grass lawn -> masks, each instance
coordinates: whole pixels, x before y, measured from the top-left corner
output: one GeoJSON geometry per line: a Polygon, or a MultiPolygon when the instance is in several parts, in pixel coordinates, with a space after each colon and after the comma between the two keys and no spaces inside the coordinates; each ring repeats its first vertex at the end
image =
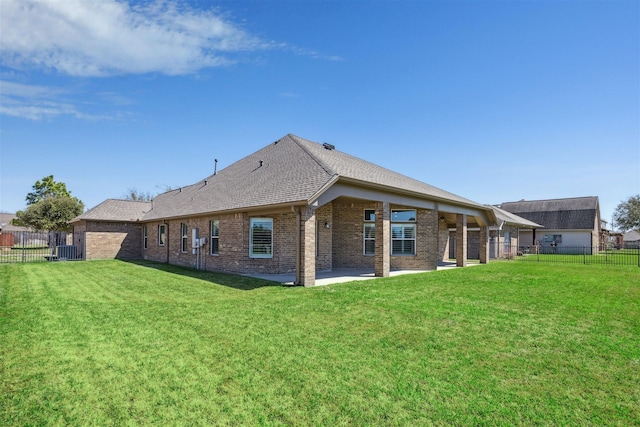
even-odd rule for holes
{"type": "Polygon", "coordinates": [[[640,425],[640,269],[634,266],[562,265],[497,262],[482,266],[312,288],[286,288],[259,280],[201,272],[160,264],[97,261],[58,263],[0,265],[0,425],[391,425],[640,425]]]}

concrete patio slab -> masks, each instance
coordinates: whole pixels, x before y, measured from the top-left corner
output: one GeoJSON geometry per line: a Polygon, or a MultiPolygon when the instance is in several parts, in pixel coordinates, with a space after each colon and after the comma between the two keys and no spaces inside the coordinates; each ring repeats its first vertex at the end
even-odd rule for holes
{"type": "MultiPolygon", "coordinates": [[[[362,280],[368,280],[377,278],[371,269],[343,268],[345,269],[335,269],[331,271],[320,271],[316,273],[315,286],[320,286],[339,283],[362,280]]],[[[282,285],[295,286],[295,273],[288,273],[286,274],[245,275],[247,276],[281,283],[282,285]]],[[[436,270],[393,270],[389,272],[391,277],[408,274],[413,274],[429,272],[436,270]]],[[[455,262],[443,262],[438,265],[437,270],[444,270],[455,268],[462,268],[456,266],[455,262]]],[[[468,266],[478,265],[480,264],[468,264],[468,266]]]]}

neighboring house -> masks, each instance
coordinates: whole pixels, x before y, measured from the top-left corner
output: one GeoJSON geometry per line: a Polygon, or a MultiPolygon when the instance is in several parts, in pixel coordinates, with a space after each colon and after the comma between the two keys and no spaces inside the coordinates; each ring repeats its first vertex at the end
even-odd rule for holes
{"type": "Polygon", "coordinates": [[[545,227],[540,233],[536,233],[536,229],[526,230],[520,229],[519,246],[531,246],[535,245],[545,252],[569,253],[576,252],[582,253],[585,248],[589,251],[597,252],[600,240],[601,227],[599,201],[597,196],[584,197],[528,201],[523,200],[516,202],[504,202],[499,207],[504,210],[534,222],[545,227]]]}
{"type": "Polygon", "coordinates": [[[623,235],[623,247],[626,249],[631,249],[640,248],[640,232],[636,231],[629,231],[623,235]]]}
{"type": "Polygon", "coordinates": [[[14,245],[23,241],[22,233],[29,231],[26,227],[12,225],[11,222],[17,216],[12,213],[0,213],[0,247],[6,248],[10,248],[14,246],[14,245]]]}
{"type": "Polygon", "coordinates": [[[140,258],[216,271],[244,274],[275,274],[296,272],[296,284],[314,285],[316,272],[342,268],[369,268],[378,276],[388,276],[391,269],[435,269],[448,252],[450,226],[456,226],[458,265],[466,265],[467,228],[478,228],[483,238],[479,258],[484,263],[489,260],[488,237],[489,227],[497,224],[494,211],[488,207],[344,153],[329,144],[318,144],[290,134],[194,184],[158,195],[151,203],[108,200],[72,220],[76,243],[82,247],[85,258],[140,258]]]}
{"type": "Polygon", "coordinates": [[[543,226],[539,224],[495,206],[491,206],[499,222],[499,226],[490,227],[490,258],[511,258],[515,255],[526,253],[530,253],[532,249],[529,243],[527,239],[524,243],[521,239],[521,233],[526,237],[530,234],[534,234],[536,229],[543,228],[543,226]]]}
{"type": "Polygon", "coordinates": [[[11,221],[16,218],[16,215],[12,213],[0,213],[0,232],[13,232],[28,231],[28,227],[16,226],[11,224],[11,221]]]}
{"type": "MultiPolygon", "coordinates": [[[[489,255],[490,259],[503,258],[511,258],[519,254],[530,253],[531,247],[520,247],[519,242],[519,236],[520,230],[532,230],[543,226],[503,210],[495,206],[485,205],[493,210],[497,220],[497,225],[490,226],[489,239],[489,255]]],[[[479,259],[481,244],[481,234],[479,229],[468,229],[467,248],[467,258],[472,259],[479,259]]],[[[456,228],[450,228],[450,235],[449,258],[456,259],[456,228]]]]}

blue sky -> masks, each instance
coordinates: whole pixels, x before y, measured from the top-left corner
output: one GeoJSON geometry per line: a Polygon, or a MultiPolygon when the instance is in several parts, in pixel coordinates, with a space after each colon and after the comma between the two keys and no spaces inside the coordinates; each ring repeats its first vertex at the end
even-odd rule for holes
{"type": "Polygon", "coordinates": [[[131,2],[103,0],[98,2],[1,0],[0,11],[0,211],[13,212],[25,208],[25,198],[35,181],[52,174],[89,208],[108,198],[124,197],[130,187],[150,194],[190,184],[211,174],[217,157],[219,170],[289,133],[319,142],[329,142],[343,151],[481,203],[599,195],[603,217],[608,220],[617,204],[640,191],[640,1],[202,1],[182,2],[158,1],[131,2]]]}

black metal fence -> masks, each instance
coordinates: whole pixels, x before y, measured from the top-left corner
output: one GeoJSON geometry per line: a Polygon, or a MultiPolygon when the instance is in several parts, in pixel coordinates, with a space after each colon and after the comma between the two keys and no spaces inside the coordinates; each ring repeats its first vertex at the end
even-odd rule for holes
{"type": "Polygon", "coordinates": [[[519,247],[515,248],[503,243],[502,252],[502,258],[518,261],[527,262],[562,263],[585,264],[628,265],[640,266],[640,248],[628,249],[616,249],[611,247],[601,246],[596,247],[584,246],[560,246],[546,245],[519,247]]]}
{"type": "Polygon", "coordinates": [[[53,261],[74,260],[79,259],[80,252],[76,246],[72,245],[72,234],[63,232],[48,232],[14,231],[10,232],[4,231],[0,234],[0,263],[48,262],[53,261]]]}

